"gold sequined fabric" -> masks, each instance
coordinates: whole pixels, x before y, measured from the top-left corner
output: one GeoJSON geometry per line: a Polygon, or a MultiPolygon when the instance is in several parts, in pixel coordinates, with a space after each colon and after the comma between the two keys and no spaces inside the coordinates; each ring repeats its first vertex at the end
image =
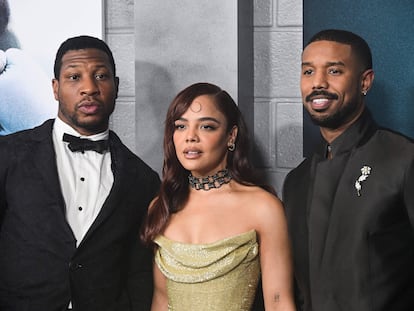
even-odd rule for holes
{"type": "Polygon", "coordinates": [[[155,261],[161,271],[167,278],[168,303],[170,311],[249,311],[253,302],[260,272],[260,267],[256,232],[253,230],[248,232],[209,244],[189,244],[174,242],[161,235],[156,238],[154,242],[159,246],[155,255],[155,261]]]}

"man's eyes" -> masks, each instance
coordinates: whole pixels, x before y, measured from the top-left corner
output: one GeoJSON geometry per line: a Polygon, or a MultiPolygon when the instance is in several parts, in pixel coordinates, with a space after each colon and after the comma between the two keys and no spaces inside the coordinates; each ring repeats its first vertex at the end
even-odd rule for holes
{"type": "Polygon", "coordinates": [[[103,74],[96,74],[95,76],[96,80],[104,80],[108,78],[108,75],[106,74],[101,73],[103,74]]]}
{"type": "MultiPolygon", "coordinates": [[[[100,74],[95,74],[94,77],[95,80],[104,80],[108,79],[109,75],[105,73],[98,73],[100,74]]],[[[69,74],[68,77],[69,80],[71,80],[75,81],[80,80],[81,76],[80,74],[69,74]]]]}
{"type": "MultiPolygon", "coordinates": [[[[337,68],[330,68],[329,70],[328,68],[328,73],[333,75],[337,75],[342,73],[343,71],[337,68]]],[[[307,76],[312,75],[316,72],[312,69],[306,69],[304,70],[303,71],[303,75],[307,76]]]]}
{"type": "Polygon", "coordinates": [[[331,68],[330,70],[329,68],[329,73],[332,74],[337,75],[342,73],[342,70],[340,70],[336,68],[331,68]]]}
{"type": "Polygon", "coordinates": [[[307,69],[303,71],[303,75],[311,75],[313,72],[313,70],[309,69],[307,69]]]}

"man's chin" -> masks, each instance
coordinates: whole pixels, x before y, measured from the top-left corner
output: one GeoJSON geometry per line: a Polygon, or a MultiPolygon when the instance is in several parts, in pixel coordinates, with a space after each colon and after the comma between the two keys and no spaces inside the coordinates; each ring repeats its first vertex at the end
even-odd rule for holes
{"type": "Polygon", "coordinates": [[[341,125],[341,121],[340,119],[329,116],[325,117],[321,116],[310,115],[312,121],[315,125],[320,127],[332,129],[336,129],[341,125]]]}
{"type": "Polygon", "coordinates": [[[74,125],[77,127],[82,129],[86,132],[91,133],[90,135],[98,133],[105,131],[108,127],[108,121],[100,119],[98,120],[90,119],[88,120],[83,120],[79,121],[74,125]]]}

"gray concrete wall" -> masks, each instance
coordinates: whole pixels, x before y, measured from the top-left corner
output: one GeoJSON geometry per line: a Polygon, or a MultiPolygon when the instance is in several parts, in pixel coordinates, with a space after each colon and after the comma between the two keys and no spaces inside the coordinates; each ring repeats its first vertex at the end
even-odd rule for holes
{"type": "MultiPolygon", "coordinates": [[[[302,47],[302,0],[254,0],[253,4],[254,22],[251,60],[253,78],[248,73],[248,59],[245,73],[241,74],[239,65],[240,58],[239,39],[251,33],[241,33],[240,19],[248,22],[248,17],[241,12],[237,0],[105,0],[105,37],[114,52],[121,81],[121,86],[116,110],[111,121],[111,126],[129,147],[157,170],[161,171],[162,159],[162,138],[163,124],[166,108],[174,95],[185,86],[198,81],[207,81],[216,83],[226,89],[238,101],[242,101],[240,89],[244,76],[254,82],[254,96],[249,103],[242,104],[252,113],[245,117],[252,119],[256,148],[256,162],[259,169],[264,170],[274,186],[280,191],[286,173],[302,160],[302,108],[299,89],[300,65],[300,54],[302,47]]],[[[243,6],[250,0],[240,0],[243,6]]]]}
{"type": "Polygon", "coordinates": [[[289,170],[301,162],[302,158],[302,108],[299,85],[300,75],[300,59],[302,47],[302,0],[255,0],[254,29],[254,73],[255,141],[262,158],[258,166],[266,172],[272,184],[280,191],[285,177],[289,170]]]}
{"type": "Polygon", "coordinates": [[[176,0],[172,1],[158,0],[135,0],[135,38],[136,116],[137,120],[136,139],[139,147],[138,152],[152,167],[159,167],[162,163],[162,147],[163,123],[168,106],[175,95],[181,90],[191,84],[198,82],[209,82],[217,84],[228,91],[237,100],[238,53],[237,44],[237,0],[176,0]]]}

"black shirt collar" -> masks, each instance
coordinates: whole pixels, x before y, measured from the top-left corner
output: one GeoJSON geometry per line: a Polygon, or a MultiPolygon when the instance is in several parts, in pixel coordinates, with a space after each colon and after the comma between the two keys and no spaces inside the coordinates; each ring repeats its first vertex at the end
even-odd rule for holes
{"type": "MultiPolygon", "coordinates": [[[[372,135],[377,128],[377,126],[371,115],[370,111],[366,107],[365,109],[359,118],[350,126],[339,136],[332,142],[330,144],[332,155],[333,158],[338,155],[349,152],[350,151],[357,146],[364,144],[372,135]]],[[[318,149],[316,153],[321,157],[324,158],[326,157],[328,146],[329,145],[325,140],[318,149]]]]}

